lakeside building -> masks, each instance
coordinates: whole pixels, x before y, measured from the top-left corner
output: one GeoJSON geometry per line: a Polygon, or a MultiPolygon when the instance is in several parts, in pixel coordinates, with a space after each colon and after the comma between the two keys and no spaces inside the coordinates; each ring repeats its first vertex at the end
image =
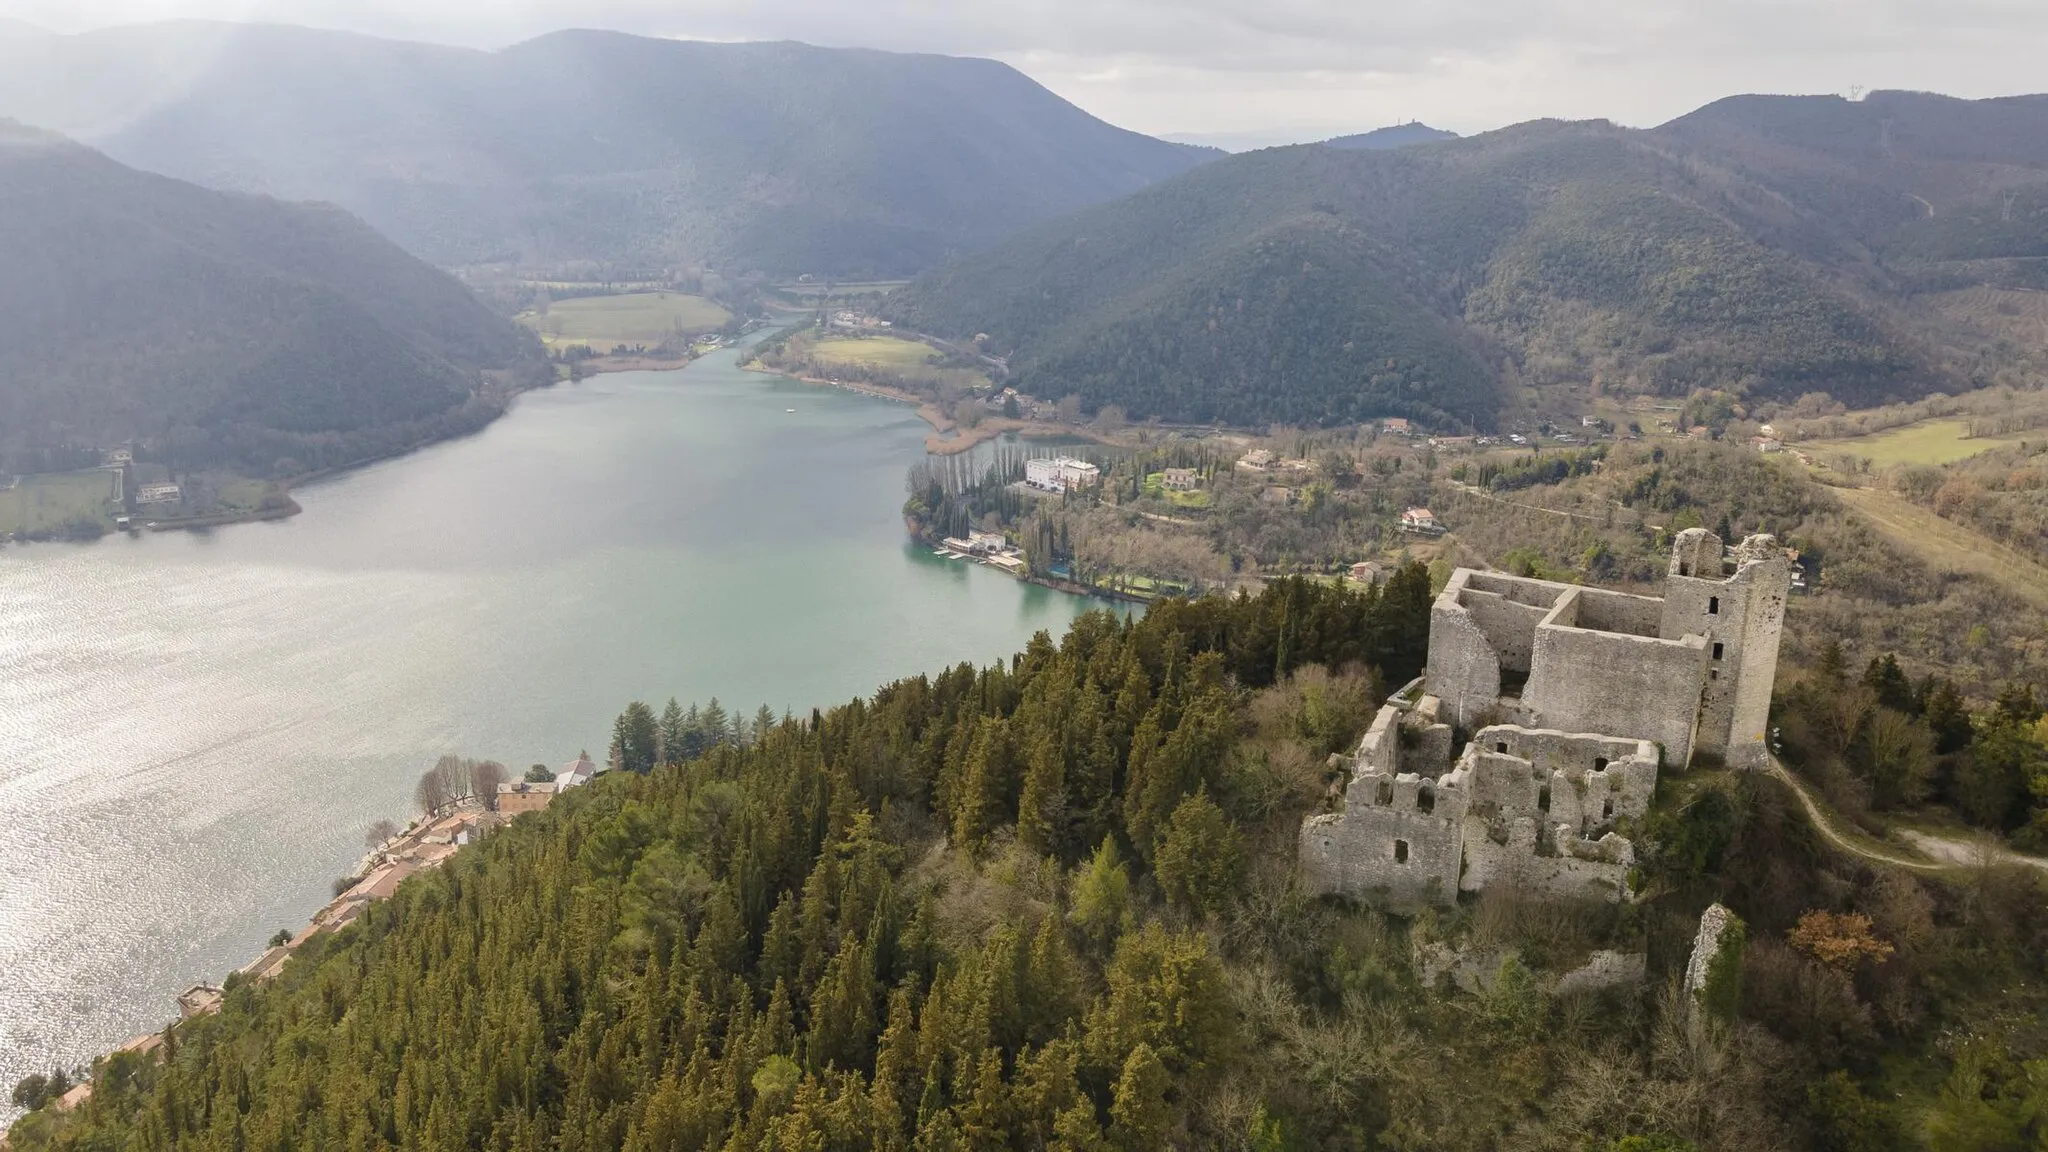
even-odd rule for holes
{"type": "Polygon", "coordinates": [[[496,800],[496,809],[501,815],[512,816],[543,809],[549,804],[557,793],[556,782],[532,782],[519,780],[498,784],[496,800]]]}
{"type": "Polygon", "coordinates": [[[138,486],[136,498],[138,505],[179,502],[182,497],[181,487],[175,483],[155,483],[138,486]]]}
{"type": "Polygon", "coordinates": [[[598,767],[585,751],[579,754],[578,758],[566,765],[558,771],[554,783],[556,792],[560,793],[587,783],[598,773],[598,767]]]}
{"type": "Polygon", "coordinates": [[[1036,458],[1026,461],[1026,482],[1030,487],[1051,492],[1061,492],[1097,485],[1100,480],[1100,470],[1096,464],[1068,457],[1036,458]]]}
{"type": "Polygon", "coordinates": [[[1454,903],[1458,894],[1506,883],[1537,897],[1628,899],[1636,849],[1620,829],[1648,812],[1661,771],[1680,771],[1699,761],[1754,768],[1769,763],[1765,735],[1792,564],[1772,536],[1752,536],[1731,550],[1705,529],[1689,529],[1677,537],[1662,599],[1460,568],[1432,605],[1426,673],[1388,700],[1355,750],[1333,810],[1303,820],[1298,855],[1305,888],[1403,911],[1454,903]]]}

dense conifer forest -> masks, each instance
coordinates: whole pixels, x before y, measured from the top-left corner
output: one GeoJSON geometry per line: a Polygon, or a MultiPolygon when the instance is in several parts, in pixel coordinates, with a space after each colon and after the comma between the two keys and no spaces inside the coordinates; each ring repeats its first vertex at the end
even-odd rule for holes
{"type": "MultiPolygon", "coordinates": [[[[1778,785],[1755,776],[1672,776],[1644,828],[1640,902],[1628,907],[1546,905],[1505,890],[1411,921],[1304,899],[1290,883],[1293,828],[1324,792],[1326,755],[1352,742],[1385,687],[1415,673],[1425,652],[1429,576],[1412,564],[1377,591],[1284,580],[1256,598],[1161,603],[1139,622],[1094,614],[1004,663],[897,681],[866,700],[690,742],[691,759],[609,774],[409,883],[352,929],[309,945],[273,985],[230,984],[225,1010],[172,1028],[161,1059],[124,1055],[101,1063],[91,1098],[73,1113],[35,1112],[13,1128],[16,1149],[1143,1149],[1168,1148],[1945,1149],[2033,1147],[2042,1134],[2041,944],[2048,936],[2038,879],[1983,868],[1930,879],[1870,870],[1824,851],[1778,785]],[[1743,975],[1704,1015],[1682,1011],[1668,982],[1683,968],[1700,908],[1723,899],[1747,922],[1743,975]],[[1647,952],[1647,982],[1575,993],[1556,982],[1599,946],[1647,952]]],[[[621,749],[635,765],[680,758],[638,750],[662,725],[643,705],[620,717],[621,749]]]]}

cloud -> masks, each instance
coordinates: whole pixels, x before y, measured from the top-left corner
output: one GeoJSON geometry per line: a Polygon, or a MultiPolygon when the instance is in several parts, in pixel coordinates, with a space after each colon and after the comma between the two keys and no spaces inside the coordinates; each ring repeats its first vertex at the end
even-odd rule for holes
{"type": "Polygon", "coordinates": [[[2030,91],[2040,85],[2033,46],[2048,40],[2048,8],[2034,0],[1337,0],[779,0],[375,0],[0,0],[0,13],[64,29],[183,16],[289,22],[492,48],[568,25],[717,40],[791,38],[823,44],[990,56],[1010,62],[1099,115],[1146,131],[1355,130],[1412,117],[1467,131],[1538,116],[1601,117],[1637,124],[1658,122],[1722,95],[1743,91],[1841,91],[1851,86],[1927,88],[1974,96],[2030,91]]]}

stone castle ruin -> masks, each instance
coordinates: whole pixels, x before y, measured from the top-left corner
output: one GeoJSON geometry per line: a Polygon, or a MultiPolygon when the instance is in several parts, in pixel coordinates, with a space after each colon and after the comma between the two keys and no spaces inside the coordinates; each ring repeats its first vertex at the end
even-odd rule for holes
{"type": "Polygon", "coordinates": [[[1661,769],[1681,770],[1698,760],[1746,767],[1762,763],[1781,627],[1791,579],[1790,561],[1771,536],[1752,536],[1730,550],[1714,534],[1696,528],[1678,534],[1662,599],[1466,569],[1459,569],[1433,604],[1426,673],[1382,707],[1351,760],[1338,811],[1307,817],[1300,832],[1299,863],[1307,889],[1403,910],[1453,903],[1458,895],[1504,880],[1552,897],[1623,899],[1635,851],[1616,825],[1647,813],[1661,769]]]}

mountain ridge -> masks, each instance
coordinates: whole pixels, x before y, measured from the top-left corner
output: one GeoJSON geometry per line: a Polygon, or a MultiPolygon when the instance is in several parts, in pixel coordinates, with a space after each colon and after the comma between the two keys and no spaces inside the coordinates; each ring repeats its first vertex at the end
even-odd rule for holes
{"type": "Polygon", "coordinates": [[[1202,162],[1211,154],[1126,131],[1091,116],[996,60],[815,47],[792,41],[714,44],[587,30],[558,31],[490,52],[274,25],[173,24],[114,29],[11,48],[0,34],[0,112],[79,136],[127,164],[215,187],[331,201],[359,214],[410,251],[441,264],[591,261],[851,276],[905,274],[1072,209],[1103,201],[1202,162]]]}
{"type": "MultiPolygon", "coordinates": [[[[891,317],[950,338],[986,333],[1028,390],[1175,420],[1341,421],[1339,414],[1430,416],[1424,395],[1390,395],[1380,377],[1397,369],[1457,426],[1488,427],[1511,386],[1531,384],[1681,396],[1701,388],[1780,402],[1818,391],[1858,406],[1968,388],[2005,371],[2037,372],[2035,352],[2002,350],[1984,329],[1941,309],[1927,293],[1979,284],[2041,287],[2048,273],[2048,98],[1977,101],[1877,92],[1858,104],[1826,98],[1733,97],[1649,131],[1596,122],[1535,121],[1418,149],[1362,150],[1305,145],[1232,156],[928,273],[890,303],[891,317]],[[1302,279],[1289,305],[1215,340],[1206,364],[1190,368],[1191,297],[1174,297],[1172,284],[1249,275],[1259,259],[1237,243],[1266,229],[1318,215],[1386,256],[1352,268],[1373,283],[1323,282],[1318,294],[1369,292],[1384,305],[1377,328],[1413,360],[1368,340],[1292,369],[1292,391],[1263,388],[1279,402],[1244,405],[1228,399],[1280,369],[1264,352],[1292,326],[1322,331],[1327,311],[1302,279]],[[1439,340],[1422,356],[1411,336],[1454,332],[1464,353],[1439,340]],[[1483,387],[1464,367],[1471,356],[1492,357],[1483,387]]],[[[1237,300],[1209,300],[1208,331],[1232,329],[1237,300]]]]}
{"type": "Polygon", "coordinates": [[[187,466],[226,466],[265,476],[348,463],[480,423],[495,412],[484,372],[536,375],[546,368],[530,338],[491,312],[455,279],[410,257],[340,208],[213,191],[125,167],[83,145],[45,132],[0,124],[0,342],[11,369],[0,383],[0,454],[144,440],[168,460],[187,466]]]}

